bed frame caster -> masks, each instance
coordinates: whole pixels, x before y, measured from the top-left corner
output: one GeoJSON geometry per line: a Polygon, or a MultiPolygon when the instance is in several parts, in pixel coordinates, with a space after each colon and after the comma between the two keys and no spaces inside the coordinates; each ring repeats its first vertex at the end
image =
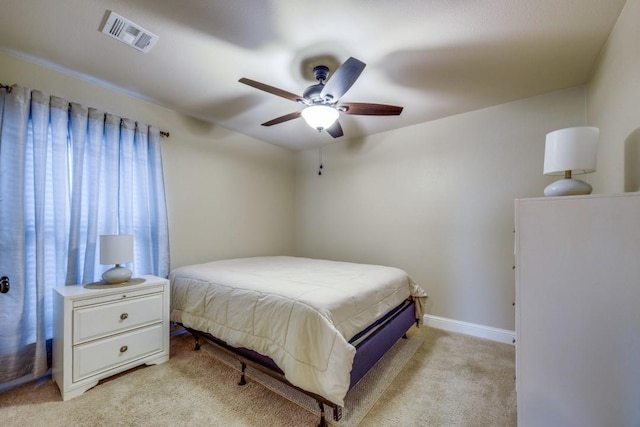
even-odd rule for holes
{"type": "Polygon", "coordinates": [[[183,326],[185,330],[189,332],[193,337],[195,342],[194,347],[194,351],[199,351],[200,349],[200,334],[196,331],[190,328],[185,327],[183,326]]]}
{"type": "Polygon", "coordinates": [[[237,385],[242,386],[247,384],[247,383],[245,375],[246,368],[247,366],[246,364],[242,362],[241,365],[241,378],[237,385]]]}

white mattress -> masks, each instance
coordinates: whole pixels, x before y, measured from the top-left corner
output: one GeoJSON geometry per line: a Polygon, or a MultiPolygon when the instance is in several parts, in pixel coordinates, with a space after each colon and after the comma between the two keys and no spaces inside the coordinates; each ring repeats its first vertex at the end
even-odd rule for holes
{"type": "Polygon", "coordinates": [[[283,371],[288,381],[303,389],[317,394],[340,406],[349,387],[350,375],[355,349],[348,340],[410,296],[417,300],[420,311],[427,294],[402,270],[390,267],[291,257],[258,257],[217,261],[178,268],[170,272],[171,288],[171,320],[200,331],[207,332],[235,347],[246,347],[272,358],[283,371]]]}

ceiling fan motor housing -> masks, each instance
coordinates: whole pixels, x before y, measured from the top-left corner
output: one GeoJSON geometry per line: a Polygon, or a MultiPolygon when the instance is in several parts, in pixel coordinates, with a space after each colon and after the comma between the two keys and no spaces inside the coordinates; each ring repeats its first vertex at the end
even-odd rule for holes
{"type": "Polygon", "coordinates": [[[321,96],[320,96],[325,84],[319,83],[314,85],[309,86],[303,93],[303,97],[312,103],[322,102],[321,96]]]}
{"type": "Polygon", "coordinates": [[[303,97],[307,100],[313,103],[319,103],[323,101],[321,98],[321,93],[324,87],[324,81],[326,81],[329,73],[329,68],[323,65],[319,65],[313,68],[315,78],[319,81],[317,84],[309,86],[303,93],[303,97]]]}

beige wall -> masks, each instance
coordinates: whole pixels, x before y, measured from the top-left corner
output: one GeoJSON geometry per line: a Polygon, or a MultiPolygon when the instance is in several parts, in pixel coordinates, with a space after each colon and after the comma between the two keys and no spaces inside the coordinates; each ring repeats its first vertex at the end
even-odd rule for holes
{"type": "MultiPolygon", "coordinates": [[[[210,260],[245,256],[294,254],[294,158],[291,152],[273,146],[224,129],[209,129],[208,125],[201,135],[190,134],[188,138],[182,138],[178,132],[172,132],[171,140],[164,145],[165,173],[171,228],[170,232],[172,267],[210,260]]],[[[202,127],[202,123],[189,125],[185,132],[202,127]]]]}
{"type": "Polygon", "coordinates": [[[588,85],[587,100],[589,124],[600,127],[600,137],[597,164],[597,170],[594,174],[594,193],[606,193],[630,191],[640,191],[640,50],[638,46],[640,39],[640,0],[628,0],[623,10],[604,50],[593,77],[588,85]]]}
{"type": "Polygon", "coordinates": [[[299,255],[391,265],[405,269],[431,296],[426,311],[433,315],[510,330],[514,330],[514,279],[513,264],[514,198],[542,196],[543,188],[553,180],[542,175],[545,134],[555,129],[585,124],[584,87],[577,87],[377,135],[356,142],[336,143],[323,149],[324,174],[317,176],[318,150],[305,151],[298,155],[297,188],[297,229],[296,238],[299,255]]]}
{"type": "Polygon", "coordinates": [[[0,52],[0,81],[4,84],[17,84],[42,91],[144,123],[155,125],[171,133],[170,138],[163,138],[163,159],[168,205],[172,267],[213,259],[269,254],[292,254],[294,250],[294,171],[294,155],[290,152],[225,129],[192,119],[181,114],[74,77],[39,66],[0,52]]]}

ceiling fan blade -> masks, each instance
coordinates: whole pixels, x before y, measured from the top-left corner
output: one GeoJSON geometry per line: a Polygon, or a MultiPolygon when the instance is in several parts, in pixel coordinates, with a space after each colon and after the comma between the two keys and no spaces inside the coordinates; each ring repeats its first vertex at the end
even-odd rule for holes
{"type": "Polygon", "coordinates": [[[292,93],[269,85],[246,78],[242,78],[238,80],[240,82],[258,89],[284,98],[292,101],[297,102],[303,101],[303,98],[300,96],[292,93]]]}
{"type": "Polygon", "coordinates": [[[331,126],[324,130],[328,133],[334,138],[337,138],[343,136],[343,131],[341,126],[338,120],[336,120],[331,126]]]}
{"type": "Polygon", "coordinates": [[[403,110],[403,107],[383,104],[361,103],[342,103],[336,107],[341,113],[353,115],[374,115],[378,116],[393,115],[400,115],[403,110]]]}
{"type": "Polygon", "coordinates": [[[285,122],[294,119],[298,118],[301,116],[301,112],[294,112],[276,118],[264,123],[262,123],[262,126],[270,126],[285,122]]]}
{"type": "Polygon", "coordinates": [[[366,64],[353,57],[350,57],[334,72],[325,85],[321,93],[321,98],[330,98],[328,102],[334,102],[341,98],[351,87],[365,68],[366,64]]]}

